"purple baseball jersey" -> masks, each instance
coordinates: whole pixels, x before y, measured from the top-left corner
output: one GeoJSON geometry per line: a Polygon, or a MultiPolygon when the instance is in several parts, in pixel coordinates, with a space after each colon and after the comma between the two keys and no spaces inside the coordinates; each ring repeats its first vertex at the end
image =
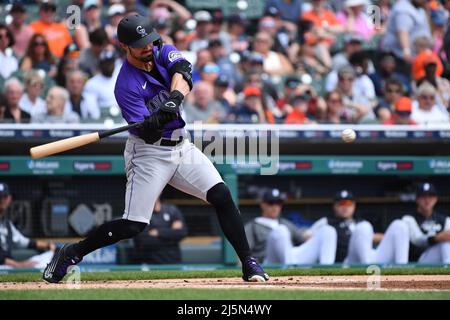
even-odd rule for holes
{"type": "MultiPolygon", "coordinates": [[[[153,50],[155,66],[163,78],[164,83],[160,83],[147,72],[132,66],[126,59],[122,66],[117,79],[114,92],[116,100],[121,110],[123,118],[129,123],[139,122],[144,120],[144,116],[149,116],[156,112],[169,95],[170,91],[171,81],[169,70],[177,61],[184,60],[182,55],[173,45],[163,45],[159,53],[156,45],[153,50]]],[[[170,138],[174,130],[184,127],[186,123],[181,117],[168,123],[163,128],[162,136],[166,138],[170,138]]],[[[130,129],[129,132],[135,135],[139,135],[137,129],[130,129]]]]}

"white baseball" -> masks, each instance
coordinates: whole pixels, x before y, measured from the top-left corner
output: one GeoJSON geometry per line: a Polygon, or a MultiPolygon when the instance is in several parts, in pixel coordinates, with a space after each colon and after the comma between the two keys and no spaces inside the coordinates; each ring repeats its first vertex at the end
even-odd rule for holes
{"type": "Polygon", "coordinates": [[[353,142],[356,138],[356,132],[352,129],[345,129],[344,131],[343,129],[341,136],[343,141],[348,143],[353,142]]]}

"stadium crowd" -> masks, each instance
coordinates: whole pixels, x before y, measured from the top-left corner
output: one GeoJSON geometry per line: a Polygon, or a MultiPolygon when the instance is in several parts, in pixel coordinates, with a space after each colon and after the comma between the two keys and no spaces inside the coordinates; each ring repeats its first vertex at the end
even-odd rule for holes
{"type": "Polygon", "coordinates": [[[183,106],[187,122],[200,121],[208,123],[269,123],[286,124],[337,123],[422,124],[448,123],[449,119],[450,95],[450,31],[449,24],[450,0],[266,0],[261,18],[247,18],[244,11],[237,11],[225,16],[222,10],[193,10],[173,0],[94,0],[36,1],[15,1],[0,7],[0,122],[27,123],[60,123],[101,122],[108,118],[120,122],[120,110],[114,97],[114,86],[124,55],[117,41],[117,25],[125,15],[135,12],[149,17],[165,42],[174,44],[193,65],[194,89],[183,106]],[[74,19],[65,12],[68,5],[79,5],[82,22],[74,27],[74,19]]]}

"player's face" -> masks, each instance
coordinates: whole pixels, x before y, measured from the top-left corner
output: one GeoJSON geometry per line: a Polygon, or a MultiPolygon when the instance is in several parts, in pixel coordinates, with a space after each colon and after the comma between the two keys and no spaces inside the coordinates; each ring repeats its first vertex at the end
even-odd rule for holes
{"type": "Polygon", "coordinates": [[[429,195],[425,194],[418,197],[417,196],[416,202],[419,209],[419,212],[432,212],[432,211],[438,200],[438,197],[435,195],[429,195]]]}
{"type": "Polygon", "coordinates": [[[132,57],[142,62],[148,62],[152,61],[153,57],[153,46],[151,43],[146,46],[141,48],[134,48],[128,47],[129,53],[132,57]]]}
{"type": "Polygon", "coordinates": [[[273,219],[277,219],[280,216],[282,208],[282,202],[280,201],[271,201],[269,202],[265,202],[261,203],[262,215],[262,216],[273,219]]]}
{"type": "Polygon", "coordinates": [[[348,200],[342,200],[334,204],[334,207],[335,215],[340,218],[344,219],[348,219],[353,217],[356,207],[356,205],[354,201],[348,200]]]}

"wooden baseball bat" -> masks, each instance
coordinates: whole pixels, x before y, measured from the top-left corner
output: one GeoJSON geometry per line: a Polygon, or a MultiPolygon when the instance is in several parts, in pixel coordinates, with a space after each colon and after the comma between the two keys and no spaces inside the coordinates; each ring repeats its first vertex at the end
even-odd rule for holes
{"type": "Polygon", "coordinates": [[[125,131],[129,129],[138,127],[144,123],[142,122],[137,122],[132,124],[101,132],[96,132],[73,137],[68,138],[37,146],[30,149],[30,154],[33,159],[41,158],[59,153],[76,148],[98,141],[103,138],[125,131]]]}

